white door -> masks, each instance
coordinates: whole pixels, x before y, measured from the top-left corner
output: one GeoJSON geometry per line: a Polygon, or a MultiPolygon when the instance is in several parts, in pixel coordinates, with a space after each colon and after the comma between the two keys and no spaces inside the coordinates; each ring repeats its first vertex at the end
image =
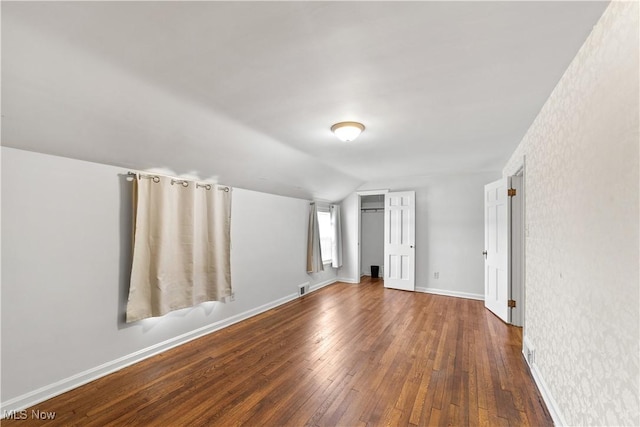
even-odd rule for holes
{"type": "Polygon", "coordinates": [[[384,287],[411,291],[415,291],[415,191],[410,191],[385,193],[384,232],[384,287]]]}
{"type": "Polygon", "coordinates": [[[485,185],[485,249],[483,253],[485,258],[485,306],[505,322],[510,323],[510,311],[508,304],[510,287],[509,280],[509,243],[510,239],[509,232],[509,225],[510,205],[508,196],[509,178],[504,178],[489,184],[485,185]]]}

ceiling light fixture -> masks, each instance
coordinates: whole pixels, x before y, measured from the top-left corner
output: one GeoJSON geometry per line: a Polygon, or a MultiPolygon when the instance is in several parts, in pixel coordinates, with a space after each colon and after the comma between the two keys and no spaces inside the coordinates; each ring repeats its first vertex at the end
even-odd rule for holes
{"type": "Polygon", "coordinates": [[[335,134],[337,138],[344,142],[352,141],[356,139],[365,128],[363,124],[356,122],[341,122],[335,124],[331,127],[331,131],[335,134]]]}

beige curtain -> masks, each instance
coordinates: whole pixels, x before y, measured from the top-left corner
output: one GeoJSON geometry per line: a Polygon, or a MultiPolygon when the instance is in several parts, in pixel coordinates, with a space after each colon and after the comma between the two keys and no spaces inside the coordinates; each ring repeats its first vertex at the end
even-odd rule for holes
{"type": "Polygon", "coordinates": [[[310,207],[308,232],[307,247],[307,273],[316,273],[324,270],[322,259],[320,237],[317,213],[317,208],[315,203],[311,203],[310,207]]]}
{"type": "Polygon", "coordinates": [[[231,294],[230,261],[230,233],[231,189],[227,187],[173,179],[168,177],[140,175],[134,180],[134,192],[138,198],[134,205],[135,230],[132,271],[126,317],[127,323],[150,317],[161,316],[171,311],[196,305],[205,301],[219,301],[231,294]]]}
{"type": "Polygon", "coordinates": [[[341,218],[340,205],[331,205],[330,210],[332,233],[332,267],[337,268],[342,267],[342,241],[341,218]]]}

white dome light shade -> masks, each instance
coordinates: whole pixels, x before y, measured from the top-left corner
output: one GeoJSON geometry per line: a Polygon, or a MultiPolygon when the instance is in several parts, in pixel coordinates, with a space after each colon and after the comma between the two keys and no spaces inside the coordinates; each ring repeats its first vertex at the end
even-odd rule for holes
{"type": "Polygon", "coordinates": [[[356,122],[342,122],[335,124],[331,127],[331,131],[335,134],[338,139],[345,142],[352,141],[357,138],[360,134],[365,128],[363,124],[356,122]]]}

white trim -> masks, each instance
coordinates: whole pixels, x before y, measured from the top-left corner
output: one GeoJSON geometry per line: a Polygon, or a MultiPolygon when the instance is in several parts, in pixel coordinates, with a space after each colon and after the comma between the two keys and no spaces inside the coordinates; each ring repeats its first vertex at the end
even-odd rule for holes
{"type": "Polygon", "coordinates": [[[484,294],[479,294],[471,293],[441,289],[426,287],[415,287],[416,291],[420,292],[433,294],[461,298],[477,300],[484,300],[484,294]]]}
{"type": "Polygon", "coordinates": [[[551,416],[555,426],[568,426],[556,401],[550,391],[548,386],[539,370],[537,365],[534,360],[533,365],[529,365],[532,376],[551,416]]]}
{"type": "Polygon", "coordinates": [[[336,283],[339,280],[337,279],[330,279],[313,285],[309,287],[309,292],[312,292],[332,284],[336,283]]]}
{"type": "Polygon", "coordinates": [[[377,195],[384,194],[389,192],[389,189],[382,189],[381,190],[377,190],[357,191],[356,194],[360,195],[358,196],[377,195]]]}
{"type": "MultiPolygon", "coordinates": [[[[156,344],[87,370],[0,403],[1,412],[0,419],[4,415],[25,409],[73,389],[151,357],[178,346],[247,319],[294,300],[298,298],[298,294],[294,293],[255,308],[205,326],[156,344]]],[[[316,284],[310,287],[309,293],[339,281],[335,279],[331,279],[316,284]]]]}
{"type": "Polygon", "coordinates": [[[352,284],[358,284],[361,282],[358,280],[356,280],[352,278],[342,278],[338,277],[336,280],[340,282],[342,282],[352,284]]]}

